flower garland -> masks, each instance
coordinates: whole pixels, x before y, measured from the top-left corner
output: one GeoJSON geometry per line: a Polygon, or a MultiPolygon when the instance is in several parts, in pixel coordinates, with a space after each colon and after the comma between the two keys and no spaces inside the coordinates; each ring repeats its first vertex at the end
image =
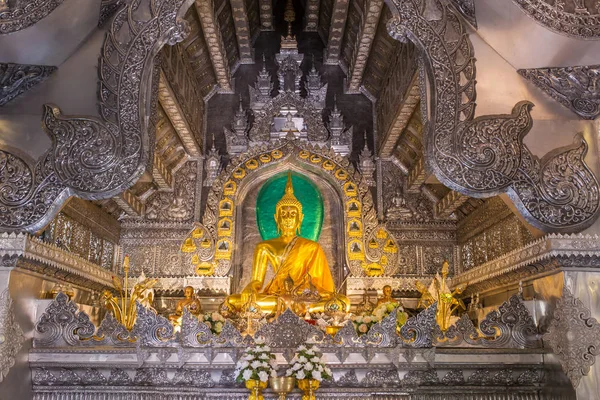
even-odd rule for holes
{"type": "Polygon", "coordinates": [[[306,343],[298,347],[290,368],[286,372],[286,376],[292,376],[299,380],[306,379],[313,379],[320,382],[325,379],[332,379],[332,373],[330,369],[322,360],[322,353],[318,347],[311,343],[306,343]]]}
{"type": "Polygon", "coordinates": [[[198,317],[200,321],[205,323],[210,329],[213,334],[220,334],[223,328],[225,321],[225,317],[217,312],[210,312],[198,317]]]}
{"type": "Polygon", "coordinates": [[[258,380],[262,382],[267,382],[270,377],[277,377],[276,367],[277,369],[277,364],[275,360],[275,356],[271,351],[270,347],[265,344],[264,341],[257,339],[255,347],[246,349],[241,359],[237,362],[235,371],[236,381],[240,383],[251,380],[258,380]]]}

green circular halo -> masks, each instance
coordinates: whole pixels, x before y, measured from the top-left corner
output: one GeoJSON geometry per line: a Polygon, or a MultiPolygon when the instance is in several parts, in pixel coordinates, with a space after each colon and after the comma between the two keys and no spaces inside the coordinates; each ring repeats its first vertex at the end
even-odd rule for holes
{"type": "MultiPolygon", "coordinates": [[[[300,236],[309,240],[317,241],[320,235],[322,227],[324,215],[324,209],[323,200],[320,191],[311,180],[302,175],[292,172],[292,182],[294,189],[294,194],[301,203],[304,217],[300,230],[300,236]]],[[[274,217],[276,209],[276,205],[283,195],[287,181],[288,172],[283,172],[274,176],[265,182],[261,188],[258,194],[256,206],[256,215],[259,231],[263,240],[273,239],[279,236],[276,224],[274,217]]]]}

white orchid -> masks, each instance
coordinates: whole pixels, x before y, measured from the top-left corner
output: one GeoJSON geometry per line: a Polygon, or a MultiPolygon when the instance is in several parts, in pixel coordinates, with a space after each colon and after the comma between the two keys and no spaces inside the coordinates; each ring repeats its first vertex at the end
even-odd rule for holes
{"type": "Polygon", "coordinates": [[[305,364],[304,369],[307,371],[309,371],[313,370],[314,367],[312,363],[309,362],[305,364]]]}
{"type": "Polygon", "coordinates": [[[300,380],[306,378],[306,376],[303,370],[301,370],[296,373],[296,378],[300,380]]]}
{"type": "Polygon", "coordinates": [[[253,369],[256,369],[260,367],[261,366],[261,362],[256,360],[257,361],[254,361],[250,364],[253,369]]]}
{"type": "Polygon", "coordinates": [[[252,376],[252,371],[248,369],[243,372],[242,376],[245,381],[250,380],[252,376]]]}

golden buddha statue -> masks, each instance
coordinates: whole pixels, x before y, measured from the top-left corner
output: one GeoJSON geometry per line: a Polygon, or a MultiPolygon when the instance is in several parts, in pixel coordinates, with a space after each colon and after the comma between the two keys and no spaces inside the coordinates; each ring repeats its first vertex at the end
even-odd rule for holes
{"type": "Polygon", "coordinates": [[[195,295],[194,288],[191,286],[186,286],[184,289],[184,298],[178,302],[176,306],[175,313],[170,315],[168,319],[176,324],[180,325],[184,309],[187,308],[192,315],[197,316],[202,312],[201,304],[195,295]]]}
{"type": "Polygon", "coordinates": [[[392,289],[390,285],[385,285],[383,288],[383,293],[382,297],[378,298],[377,305],[375,306],[379,307],[380,305],[384,305],[390,303],[392,303],[399,304],[400,302],[396,300],[392,297],[392,289]]]}
{"type": "MultiPolygon", "coordinates": [[[[240,294],[229,295],[226,302],[232,310],[239,312],[243,309],[243,305],[252,297],[264,314],[273,314],[281,302],[280,297],[293,294],[302,297],[303,294],[317,291],[321,299],[312,299],[307,306],[309,312],[323,312],[325,303],[334,297],[335,289],[333,280],[326,257],[320,245],[314,241],[297,236],[303,221],[302,204],[295,196],[290,173],[289,172],[284,195],[276,204],[276,211],[274,216],[280,236],[276,238],[263,241],[258,244],[254,251],[251,281],[240,294]],[[269,264],[273,269],[276,275],[265,285],[265,277],[269,264]],[[289,283],[286,289],[286,280],[293,282],[293,293],[289,293],[289,283]]],[[[344,296],[347,312],[351,302],[344,296]]]]}

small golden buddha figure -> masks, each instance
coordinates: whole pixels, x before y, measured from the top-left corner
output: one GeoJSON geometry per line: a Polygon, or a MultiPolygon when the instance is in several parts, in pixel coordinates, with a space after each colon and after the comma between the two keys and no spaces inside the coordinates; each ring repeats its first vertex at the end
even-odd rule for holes
{"type": "Polygon", "coordinates": [[[306,311],[306,307],[302,303],[297,301],[297,297],[294,286],[295,284],[292,278],[288,274],[288,276],[284,281],[284,293],[278,297],[278,301],[276,315],[278,317],[288,308],[295,312],[295,313],[299,315],[303,315],[306,311]]]}
{"type": "MultiPolygon", "coordinates": [[[[289,277],[294,283],[298,283],[294,289],[295,293],[303,293],[309,291],[317,291],[321,298],[308,306],[308,312],[323,312],[323,306],[334,295],[335,289],[333,280],[325,254],[319,243],[297,236],[303,219],[302,204],[295,196],[290,173],[289,173],[284,195],[276,205],[276,212],[274,216],[280,236],[276,238],[263,241],[258,244],[254,252],[251,281],[240,294],[230,295],[227,299],[227,303],[232,310],[239,312],[252,295],[256,295],[255,300],[260,307],[263,313],[270,314],[276,312],[280,297],[286,295],[286,286],[284,282],[289,277]],[[270,264],[276,275],[265,285],[265,275],[270,264]]],[[[351,302],[347,301],[348,307],[351,302]]]]}
{"type": "Polygon", "coordinates": [[[397,300],[392,297],[392,290],[391,286],[387,285],[386,284],[383,288],[383,293],[382,297],[378,298],[377,304],[377,308],[378,307],[385,304],[392,303],[400,304],[397,300]]]}
{"type": "Polygon", "coordinates": [[[176,306],[175,313],[170,315],[169,318],[171,321],[179,324],[181,322],[181,318],[183,314],[183,311],[186,307],[193,316],[198,316],[202,311],[200,302],[195,295],[194,288],[191,286],[186,286],[184,290],[184,296],[185,298],[179,301],[176,306]]]}

